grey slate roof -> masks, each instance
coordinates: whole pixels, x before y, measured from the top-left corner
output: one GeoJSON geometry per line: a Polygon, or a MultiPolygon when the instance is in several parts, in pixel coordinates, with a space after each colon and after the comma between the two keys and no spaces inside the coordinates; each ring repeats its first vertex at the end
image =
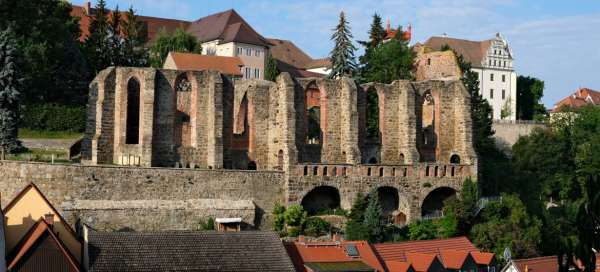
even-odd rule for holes
{"type": "Polygon", "coordinates": [[[294,271],[293,265],[281,241],[276,233],[259,231],[227,232],[212,232],[168,231],[170,232],[137,233],[131,232],[90,232],[88,236],[89,244],[89,271],[290,271],[294,271]]]}

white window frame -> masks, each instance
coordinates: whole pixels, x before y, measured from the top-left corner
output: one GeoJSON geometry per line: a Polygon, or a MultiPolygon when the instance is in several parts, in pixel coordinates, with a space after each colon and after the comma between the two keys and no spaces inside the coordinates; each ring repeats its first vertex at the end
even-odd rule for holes
{"type": "Polygon", "coordinates": [[[251,56],[252,54],[252,49],[250,48],[246,48],[246,54],[247,56],[251,56]]]}
{"type": "Polygon", "coordinates": [[[245,78],[248,79],[250,78],[251,74],[251,68],[249,67],[245,67],[245,78]]]}
{"type": "Polygon", "coordinates": [[[260,70],[259,68],[255,68],[254,71],[254,77],[256,78],[260,78],[260,70]]]}
{"type": "Polygon", "coordinates": [[[256,57],[260,57],[261,53],[261,50],[260,49],[256,49],[255,51],[255,55],[256,57]]]}
{"type": "Polygon", "coordinates": [[[243,54],[243,48],[241,47],[237,47],[237,54],[238,56],[243,54]]]}

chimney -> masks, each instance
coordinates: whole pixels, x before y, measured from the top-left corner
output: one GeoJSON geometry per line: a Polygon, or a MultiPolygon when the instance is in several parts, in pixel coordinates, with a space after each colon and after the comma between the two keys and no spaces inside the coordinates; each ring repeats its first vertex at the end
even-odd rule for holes
{"type": "Polygon", "coordinates": [[[340,237],[339,233],[335,233],[334,235],[333,233],[332,240],[337,243],[341,242],[341,235],[340,237]]]}
{"type": "Polygon", "coordinates": [[[49,213],[44,215],[44,219],[45,223],[49,225],[49,226],[53,226],[54,220],[54,215],[51,213],[49,213]]]}
{"type": "Polygon", "coordinates": [[[298,242],[302,244],[305,244],[305,236],[303,235],[299,235],[298,238],[298,242]]]}
{"type": "Polygon", "coordinates": [[[387,19],[386,28],[386,32],[389,32],[391,28],[390,23],[390,19],[387,19]]]}
{"type": "Polygon", "coordinates": [[[90,14],[91,16],[91,3],[88,1],[87,0],[84,4],[83,9],[84,7],[85,14],[89,16],[90,14]]]}

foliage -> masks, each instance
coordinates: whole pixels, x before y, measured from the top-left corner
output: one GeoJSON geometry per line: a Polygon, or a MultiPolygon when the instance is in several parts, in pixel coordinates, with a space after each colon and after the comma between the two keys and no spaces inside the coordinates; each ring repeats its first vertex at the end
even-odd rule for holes
{"type": "Polygon", "coordinates": [[[170,34],[165,28],[161,28],[156,35],[156,39],[150,49],[150,66],[159,68],[163,66],[165,60],[169,52],[184,52],[200,54],[202,52],[201,43],[191,34],[187,33],[182,27],[176,29],[174,33],[170,34]]]}
{"type": "Polygon", "coordinates": [[[383,227],[385,223],[385,219],[383,213],[379,200],[378,191],[374,188],[369,194],[369,198],[367,207],[364,213],[364,219],[363,223],[364,227],[367,231],[367,240],[372,243],[381,242],[383,237],[383,227]]]}
{"type": "Polygon", "coordinates": [[[30,0],[26,1],[1,1],[0,8],[0,30],[11,26],[14,34],[13,38],[20,53],[22,62],[19,66],[21,75],[24,79],[23,98],[26,104],[41,102],[75,103],[84,104],[87,91],[87,86],[90,75],[86,61],[79,47],[79,29],[78,18],[70,16],[71,5],[68,1],[56,0],[30,0]]]}
{"type": "Polygon", "coordinates": [[[277,77],[280,73],[279,69],[277,67],[277,60],[276,60],[269,54],[265,68],[265,80],[269,80],[270,81],[275,82],[277,77]]]}
{"type": "Polygon", "coordinates": [[[367,240],[368,238],[368,231],[362,221],[350,220],[349,220],[346,225],[345,230],[345,236],[346,240],[367,240]]]}
{"type": "Polygon", "coordinates": [[[361,69],[361,82],[371,82],[390,83],[395,80],[401,79],[405,79],[409,80],[414,79],[413,72],[413,67],[415,55],[414,51],[408,46],[408,41],[402,39],[402,33],[400,29],[394,38],[373,48],[366,52],[362,60],[366,62],[361,69]]]}
{"type": "Polygon", "coordinates": [[[410,240],[426,240],[433,239],[437,238],[437,227],[432,220],[425,220],[412,223],[408,226],[408,236],[410,240]]]}
{"type": "MultiPolygon", "coordinates": [[[[382,20],[380,15],[374,12],[373,16],[373,20],[371,24],[370,29],[368,32],[369,36],[369,41],[359,41],[359,44],[365,47],[365,50],[369,50],[376,47],[383,42],[386,35],[385,29],[383,27],[382,20]]],[[[359,61],[363,64],[363,59],[359,61]]]]}
{"type": "Polygon", "coordinates": [[[345,238],[348,240],[368,240],[368,231],[363,223],[365,218],[365,211],[369,204],[369,195],[365,196],[359,193],[354,202],[350,211],[349,215],[349,219],[346,225],[345,230],[345,238]]]}
{"type": "Polygon", "coordinates": [[[86,110],[84,107],[75,107],[52,104],[38,104],[25,107],[23,111],[23,117],[21,127],[32,130],[49,131],[84,132],[85,128],[86,110]]]}
{"type": "Polygon", "coordinates": [[[198,230],[203,231],[215,230],[215,222],[213,218],[211,217],[210,217],[205,221],[203,221],[199,222],[198,229],[198,230]]]}
{"type": "Polygon", "coordinates": [[[114,43],[111,37],[115,35],[113,27],[109,19],[109,10],[107,9],[105,0],[99,0],[95,7],[95,16],[90,17],[89,34],[84,43],[87,58],[92,71],[96,74],[107,67],[111,66],[113,58],[112,54],[116,51],[111,47],[114,43]]]}
{"type": "Polygon", "coordinates": [[[511,99],[511,98],[510,95],[502,107],[501,112],[501,118],[504,119],[510,117],[510,115],[512,114],[511,99]]]}
{"type": "Polygon", "coordinates": [[[283,215],[286,225],[291,226],[297,227],[301,227],[303,226],[305,222],[307,217],[307,213],[301,205],[296,204],[289,207],[287,209],[283,214],[283,215]]]}
{"type": "Polygon", "coordinates": [[[329,75],[330,78],[335,78],[345,76],[352,77],[356,68],[354,52],[356,48],[352,43],[352,39],[353,37],[350,31],[350,28],[346,19],[343,10],[340,14],[339,22],[331,38],[335,44],[333,49],[330,54],[330,58],[332,62],[332,69],[329,75]]]}
{"type": "Polygon", "coordinates": [[[321,135],[320,120],[320,111],[319,107],[311,107],[308,111],[307,118],[308,126],[307,135],[308,139],[320,139],[321,135]]]}
{"type": "Polygon", "coordinates": [[[371,91],[367,91],[366,95],[367,97],[367,106],[366,110],[367,114],[366,118],[367,120],[367,137],[373,139],[379,139],[380,134],[379,121],[379,103],[376,89],[371,91]]]}
{"type": "Polygon", "coordinates": [[[277,231],[283,231],[283,230],[285,226],[285,221],[284,214],[286,210],[285,206],[284,206],[280,203],[276,203],[274,207],[272,212],[274,217],[274,230],[277,231]]]}
{"type": "Polygon", "coordinates": [[[470,238],[479,248],[485,251],[494,252],[497,256],[501,256],[506,247],[510,248],[514,258],[524,258],[536,256],[539,254],[537,246],[541,241],[541,233],[542,223],[538,218],[530,216],[527,212],[525,207],[517,195],[503,195],[501,202],[490,202],[486,208],[482,212],[483,222],[472,227],[470,238]]]}
{"type": "Polygon", "coordinates": [[[521,120],[543,120],[546,114],[545,106],[540,101],[543,96],[544,86],[544,81],[533,77],[525,76],[518,76],[517,81],[517,118],[521,120]]]}
{"type": "Polygon", "coordinates": [[[138,17],[131,6],[125,15],[125,19],[121,25],[121,29],[123,40],[121,51],[123,57],[122,61],[122,65],[126,66],[139,67],[148,66],[148,53],[145,46],[148,40],[147,31],[145,30],[143,22],[139,21],[138,17]]]}
{"type": "Polygon", "coordinates": [[[599,176],[590,176],[585,179],[583,187],[585,191],[584,201],[580,205],[577,213],[576,226],[577,226],[578,240],[573,255],[577,257],[582,263],[585,268],[584,272],[592,272],[596,271],[596,249],[600,248],[600,180],[599,176]]]}
{"type": "Polygon", "coordinates": [[[12,30],[10,28],[0,32],[0,148],[10,153],[18,151],[22,148],[17,138],[18,128],[18,120],[20,104],[22,99],[22,87],[23,89],[21,74],[19,70],[19,54],[12,30]]]}
{"type": "Polygon", "coordinates": [[[460,197],[447,199],[445,203],[444,208],[444,212],[445,216],[443,224],[446,224],[444,232],[448,235],[452,232],[461,235],[466,235],[469,233],[471,226],[475,223],[475,219],[473,213],[476,207],[479,196],[477,185],[477,183],[472,181],[471,178],[467,178],[464,182],[461,191],[460,197]],[[455,224],[454,226],[450,224],[455,224]]]}
{"type": "Polygon", "coordinates": [[[315,237],[321,236],[325,234],[329,231],[331,227],[330,223],[326,221],[319,217],[311,217],[306,220],[304,231],[304,233],[307,235],[315,237]]]}
{"type": "Polygon", "coordinates": [[[19,138],[40,139],[77,139],[82,137],[83,133],[60,131],[33,130],[25,128],[19,128],[19,133],[18,131],[19,138]]]}

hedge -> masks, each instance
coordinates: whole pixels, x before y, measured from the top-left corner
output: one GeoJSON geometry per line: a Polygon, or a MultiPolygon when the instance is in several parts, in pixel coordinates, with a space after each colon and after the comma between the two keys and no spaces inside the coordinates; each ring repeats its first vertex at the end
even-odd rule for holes
{"type": "Polygon", "coordinates": [[[85,107],[76,107],[52,104],[39,104],[37,105],[28,105],[23,109],[22,114],[21,127],[33,130],[52,131],[85,132],[86,111],[85,107]]]}

